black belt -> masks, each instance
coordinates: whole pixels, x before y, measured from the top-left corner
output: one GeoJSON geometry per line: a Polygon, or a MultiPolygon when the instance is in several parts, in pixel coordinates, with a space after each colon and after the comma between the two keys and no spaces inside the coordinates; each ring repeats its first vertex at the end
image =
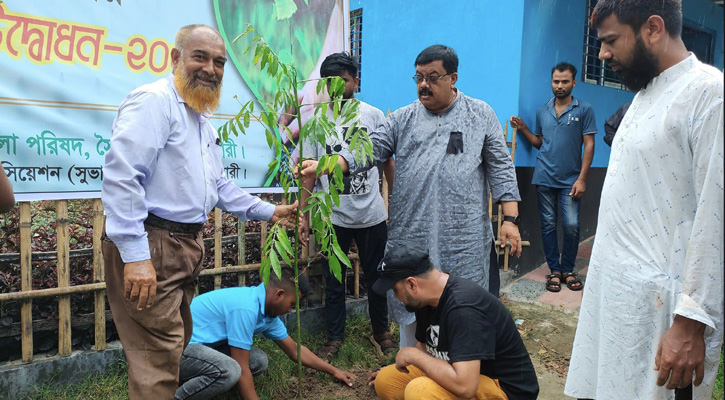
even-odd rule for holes
{"type": "Polygon", "coordinates": [[[167,230],[171,232],[182,233],[192,233],[197,234],[202,228],[203,224],[189,223],[181,223],[168,220],[157,216],[153,214],[149,213],[145,223],[151,226],[162,229],[167,230]]]}

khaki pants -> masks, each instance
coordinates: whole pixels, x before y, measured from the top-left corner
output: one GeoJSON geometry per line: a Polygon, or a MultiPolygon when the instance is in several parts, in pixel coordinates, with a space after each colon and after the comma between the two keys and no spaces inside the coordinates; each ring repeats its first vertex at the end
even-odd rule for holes
{"type": "Polygon", "coordinates": [[[155,302],[151,307],[138,312],[136,305],[124,299],[123,262],[116,246],[106,238],[102,246],[105,265],[107,295],[114,320],[128,364],[128,386],[130,399],[144,399],[165,400],[173,398],[178,385],[179,363],[183,350],[190,340],[192,329],[192,320],[189,306],[194,294],[194,283],[201,270],[204,250],[201,234],[175,233],[146,225],[152,261],[157,274],[157,289],[155,302]]]}
{"type": "MultiPolygon", "coordinates": [[[[404,373],[397,370],[394,365],[389,365],[380,370],[375,381],[375,389],[378,397],[383,400],[465,400],[450,392],[428,377],[418,368],[414,366],[408,366],[409,373],[404,373]]],[[[479,385],[474,400],[509,400],[500,387],[499,381],[480,374],[479,385]]]]}

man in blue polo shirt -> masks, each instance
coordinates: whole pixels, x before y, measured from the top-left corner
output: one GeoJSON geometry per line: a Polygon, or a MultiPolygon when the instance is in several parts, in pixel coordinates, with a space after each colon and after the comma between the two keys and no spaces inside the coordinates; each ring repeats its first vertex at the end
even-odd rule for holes
{"type": "MultiPolygon", "coordinates": [[[[193,331],[190,343],[184,351],[180,363],[180,387],[176,390],[175,399],[207,399],[227,391],[236,384],[239,393],[245,400],[258,399],[252,377],[265,371],[268,364],[267,355],[261,350],[252,346],[254,335],[260,333],[277,344],[292,360],[297,361],[297,344],[289,335],[279,316],[292,311],[295,303],[293,269],[284,266],[280,279],[272,272],[267,287],[262,283],[254,287],[240,287],[220,289],[205,293],[193,299],[190,307],[193,321],[193,331]]],[[[327,373],[351,387],[355,378],[353,374],[339,369],[320,359],[305,346],[301,346],[301,359],[305,366],[327,373]]],[[[309,287],[304,275],[299,275],[300,296],[307,294],[309,287]]]]}
{"type": "Polygon", "coordinates": [[[559,292],[563,283],[571,290],[581,290],[584,286],[573,270],[579,243],[579,220],[580,200],[586,189],[586,180],[594,153],[595,116],[591,104],[574,98],[571,93],[576,83],[576,67],[567,63],[561,63],[552,68],[551,84],[554,97],[537,110],[535,135],[531,132],[520,117],[511,116],[511,125],[520,131],[533,146],[540,150],[537,160],[532,182],[537,188],[544,251],[551,274],[547,276],[546,289],[553,292],[559,292]],[[562,214],[563,244],[560,254],[557,236],[557,220],[559,208],[562,214]],[[584,149],[582,156],[582,144],[584,149]]]}

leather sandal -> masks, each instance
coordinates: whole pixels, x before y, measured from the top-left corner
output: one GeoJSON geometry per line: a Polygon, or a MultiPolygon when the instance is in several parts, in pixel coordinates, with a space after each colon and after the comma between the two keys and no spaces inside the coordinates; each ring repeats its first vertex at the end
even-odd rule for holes
{"type": "Polygon", "coordinates": [[[393,352],[393,351],[399,347],[392,341],[392,337],[389,332],[382,332],[384,333],[374,334],[371,341],[375,347],[379,349],[382,354],[387,355],[393,352]]]}
{"type": "Polygon", "coordinates": [[[553,273],[549,275],[546,275],[546,283],[545,285],[547,290],[551,292],[560,292],[561,290],[562,277],[561,273],[556,272],[558,273],[553,273]],[[556,278],[560,280],[559,281],[555,281],[552,279],[556,278]]]}
{"type": "Polygon", "coordinates": [[[324,344],[322,348],[319,352],[318,355],[320,358],[329,360],[333,356],[338,352],[340,348],[343,344],[343,341],[339,340],[330,340],[324,344]]]}
{"type": "Polygon", "coordinates": [[[581,280],[579,279],[577,274],[573,272],[569,273],[562,273],[561,276],[562,282],[566,284],[569,289],[573,291],[577,291],[582,290],[584,286],[581,280]],[[573,279],[567,279],[573,277],[573,279]]]}

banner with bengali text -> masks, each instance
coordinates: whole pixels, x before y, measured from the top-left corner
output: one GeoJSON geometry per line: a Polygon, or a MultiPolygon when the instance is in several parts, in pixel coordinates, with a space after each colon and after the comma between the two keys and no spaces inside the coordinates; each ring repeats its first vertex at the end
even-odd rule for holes
{"type": "MultiPolygon", "coordinates": [[[[9,178],[18,201],[25,201],[100,197],[104,158],[110,148],[111,126],[120,102],[134,88],[171,75],[170,55],[176,31],[186,24],[203,23],[217,28],[225,39],[229,60],[225,68],[221,105],[211,121],[217,128],[235,115],[243,103],[252,100],[269,100],[273,93],[272,83],[253,64],[250,55],[242,55],[248,44],[232,41],[252,22],[282,60],[293,60],[300,76],[315,77],[324,55],[347,48],[348,5],[339,0],[5,0],[0,3],[0,69],[4,78],[0,88],[0,162],[9,178]]],[[[222,147],[225,174],[238,185],[252,192],[277,192],[275,175],[267,167],[275,156],[268,147],[262,126],[254,122],[245,135],[231,137],[222,147]]]]}

